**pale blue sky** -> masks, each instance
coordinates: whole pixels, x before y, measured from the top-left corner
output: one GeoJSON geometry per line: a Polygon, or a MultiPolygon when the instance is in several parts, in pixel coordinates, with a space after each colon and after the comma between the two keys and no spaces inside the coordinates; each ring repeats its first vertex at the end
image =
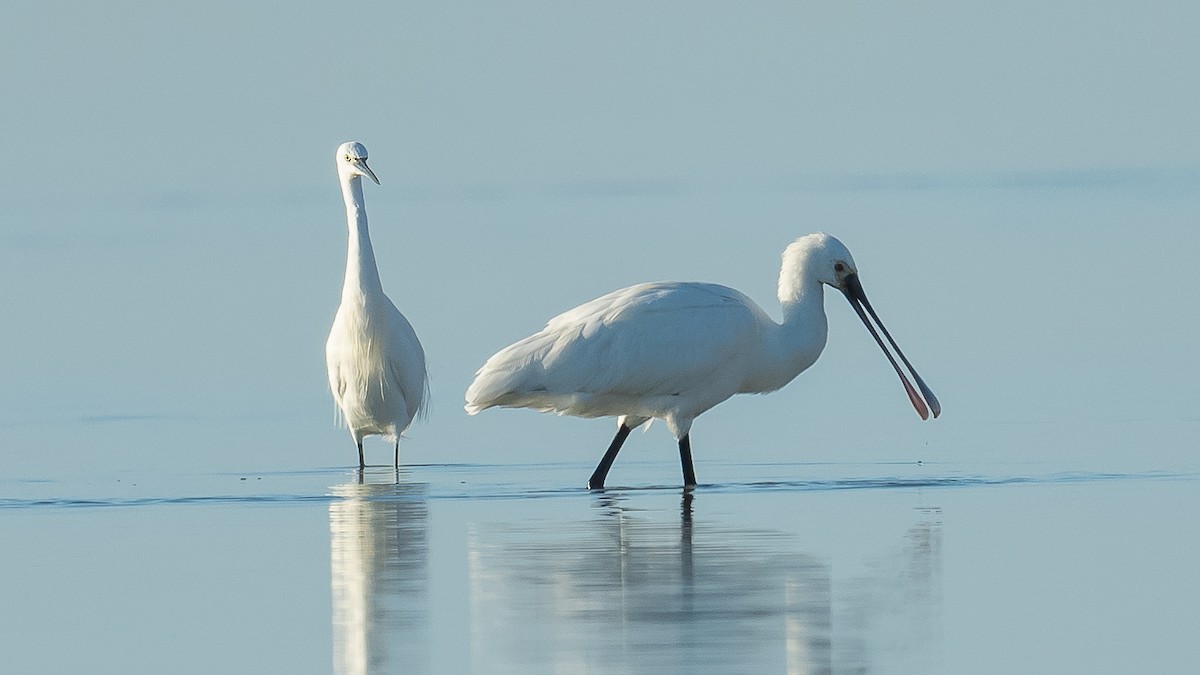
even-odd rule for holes
{"type": "MultiPolygon", "coordinates": [[[[293,184],[309,176],[316,156],[351,134],[396,161],[405,179],[675,178],[707,174],[954,171],[1194,166],[1200,158],[1195,122],[1200,113],[1196,71],[1200,9],[1188,2],[935,2],[904,6],[867,2],[694,3],[690,2],[318,3],[210,3],[192,6],[129,2],[94,4],[16,1],[2,10],[0,50],[9,102],[0,114],[18,157],[22,139],[55,160],[55,179],[89,179],[121,172],[122,157],[158,157],[165,170],[141,178],[153,185],[178,187],[236,179],[293,184]]],[[[34,180],[23,162],[7,162],[4,180],[34,180]]]]}
{"type": "MultiPolygon", "coordinates": [[[[919,425],[889,369],[844,302],[830,295],[831,347],[816,367],[778,395],[734,400],[698,420],[694,442],[702,483],[706,452],[761,459],[1043,457],[1075,438],[1065,457],[1117,459],[1150,431],[1192,439],[1200,394],[1181,370],[1200,334],[1189,268],[1195,251],[1200,161],[1200,9],[1193,3],[812,3],[316,3],[90,4],[17,1],[0,8],[0,119],[11,158],[0,166],[0,310],[7,319],[0,427],[10,474],[38,475],[66,456],[86,465],[281,468],[350,464],[353,452],[325,390],[322,348],[340,286],[346,234],[331,156],[339,141],[364,141],[382,186],[369,185],[365,196],[385,287],[425,341],[434,382],[432,416],[410,432],[409,461],[595,461],[611,433],[605,424],[494,410],[472,419],[461,413],[462,392],[486,356],[569,307],[628,283],[669,278],[714,280],[743,289],[772,312],[779,251],[794,237],[821,228],[836,234],[856,253],[867,292],[947,410],[936,424],[919,425]],[[1131,423],[1116,431],[1095,425],[1115,419],[1131,423]]],[[[634,443],[643,457],[670,457],[674,444],[658,427],[634,443]]]]}

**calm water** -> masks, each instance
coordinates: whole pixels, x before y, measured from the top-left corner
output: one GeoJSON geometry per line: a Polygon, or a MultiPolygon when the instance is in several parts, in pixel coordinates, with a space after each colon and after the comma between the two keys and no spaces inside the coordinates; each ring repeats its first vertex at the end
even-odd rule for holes
{"type": "MultiPolygon", "coordinates": [[[[981,474],[953,466],[841,465],[697,465],[732,479],[687,492],[669,487],[616,488],[594,496],[571,486],[591,468],[581,465],[442,465],[368,469],[365,475],[335,469],[293,473],[128,476],[108,484],[6,481],[0,511],[7,547],[1,566],[5,627],[0,636],[7,672],[414,672],[742,672],[746,673],[977,672],[1184,672],[1200,657],[1192,633],[1200,618],[1197,476],[1164,473],[1110,474],[1047,472],[1045,466],[993,466],[981,474]],[[496,482],[502,473],[519,482],[496,482]]],[[[647,474],[672,469],[668,464],[630,462],[626,468],[647,474]]]]}

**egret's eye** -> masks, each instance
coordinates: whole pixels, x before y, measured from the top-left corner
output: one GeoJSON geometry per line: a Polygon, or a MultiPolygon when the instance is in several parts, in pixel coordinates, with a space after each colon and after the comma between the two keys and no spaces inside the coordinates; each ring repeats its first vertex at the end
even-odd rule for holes
{"type": "Polygon", "coordinates": [[[840,273],[841,272],[845,271],[845,266],[843,263],[839,262],[837,263],[836,263],[834,267],[835,271],[840,273]]]}

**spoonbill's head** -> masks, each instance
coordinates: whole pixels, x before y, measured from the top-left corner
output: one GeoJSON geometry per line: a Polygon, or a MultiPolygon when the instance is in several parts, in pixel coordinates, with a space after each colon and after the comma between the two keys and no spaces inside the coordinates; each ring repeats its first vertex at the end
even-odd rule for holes
{"type": "Polygon", "coordinates": [[[336,151],[335,160],[337,164],[339,175],[345,178],[351,179],[366,176],[379,185],[379,181],[367,164],[367,149],[361,143],[354,141],[349,141],[340,145],[336,151]]]}
{"type": "Polygon", "coordinates": [[[788,246],[782,257],[782,266],[779,284],[779,300],[785,303],[795,298],[814,281],[841,289],[850,275],[857,273],[857,267],[848,249],[837,238],[822,232],[802,236],[788,246]]]}
{"type": "Polygon", "coordinates": [[[841,289],[848,277],[857,273],[857,267],[850,252],[840,240],[823,232],[802,236],[787,248],[796,258],[797,265],[823,283],[841,289]]]}
{"type": "Polygon", "coordinates": [[[935,419],[940,413],[940,403],[904,355],[880,319],[867,298],[860,281],[857,267],[849,251],[839,240],[825,233],[815,233],[799,238],[788,247],[784,254],[784,271],[780,284],[780,298],[784,300],[785,282],[798,283],[802,276],[807,275],[822,283],[836,288],[842,292],[897,372],[915,409],[922,419],[928,419],[930,412],[935,419]],[[919,396],[880,336],[880,331],[912,375],[921,391],[919,396]],[[878,333],[872,322],[878,326],[878,333]]]}

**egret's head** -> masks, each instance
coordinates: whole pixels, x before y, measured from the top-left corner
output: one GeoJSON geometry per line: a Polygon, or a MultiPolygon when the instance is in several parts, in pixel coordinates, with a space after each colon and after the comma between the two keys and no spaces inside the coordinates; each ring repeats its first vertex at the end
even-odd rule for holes
{"type": "Polygon", "coordinates": [[[345,178],[356,178],[364,176],[379,184],[379,181],[366,162],[368,154],[364,145],[355,141],[348,141],[338,147],[335,158],[337,164],[339,175],[345,178]]]}

